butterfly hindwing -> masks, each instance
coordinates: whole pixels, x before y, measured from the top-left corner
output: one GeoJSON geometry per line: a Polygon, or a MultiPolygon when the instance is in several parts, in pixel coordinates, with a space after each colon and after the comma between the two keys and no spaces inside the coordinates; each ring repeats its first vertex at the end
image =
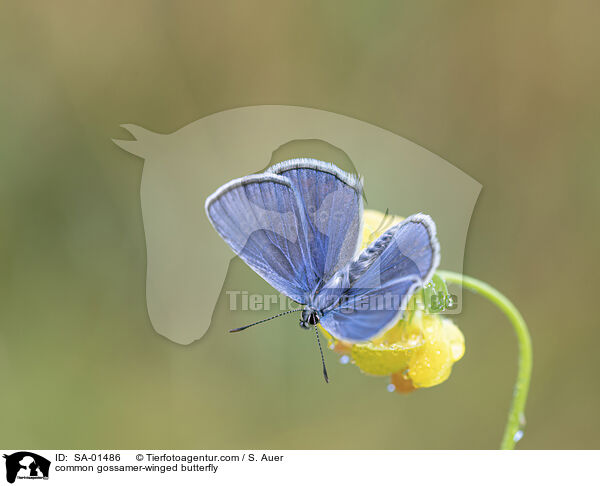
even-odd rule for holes
{"type": "Polygon", "coordinates": [[[325,286],[320,297],[323,315],[320,321],[321,325],[336,338],[352,342],[366,341],[380,334],[393,325],[402,317],[406,305],[416,289],[429,281],[438,265],[440,255],[434,222],[428,215],[416,214],[387,230],[354,260],[336,274],[325,286]]]}

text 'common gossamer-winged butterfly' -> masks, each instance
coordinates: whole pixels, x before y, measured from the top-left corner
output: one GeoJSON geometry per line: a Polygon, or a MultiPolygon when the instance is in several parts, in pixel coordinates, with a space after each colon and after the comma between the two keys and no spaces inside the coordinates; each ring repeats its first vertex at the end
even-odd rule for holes
{"type": "Polygon", "coordinates": [[[316,324],[320,323],[323,328],[337,339],[353,343],[367,341],[390,328],[401,318],[409,299],[417,289],[428,282],[439,264],[440,254],[434,221],[425,214],[412,215],[386,231],[363,251],[358,253],[361,235],[362,213],[362,185],[359,178],[343,171],[332,164],[312,159],[292,159],[270,167],[265,172],[236,179],[222,186],[206,200],[205,209],[211,224],[234,252],[275,289],[305,307],[286,312],[231,331],[236,332],[291,312],[301,311],[300,326],[306,329],[314,327],[321,354],[324,378],[328,378],[316,324]]]}

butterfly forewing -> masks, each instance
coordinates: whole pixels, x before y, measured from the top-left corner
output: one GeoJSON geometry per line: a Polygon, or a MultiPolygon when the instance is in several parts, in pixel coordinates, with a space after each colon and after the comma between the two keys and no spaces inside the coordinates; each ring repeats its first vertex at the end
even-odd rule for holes
{"type": "Polygon", "coordinates": [[[223,186],[207,199],[206,210],[209,219],[216,230],[242,260],[278,291],[300,303],[305,303],[310,290],[317,284],[317,278],[312,270],[312,261],[307,244],[303,214],[299,207],[297,198],[288,179],[275,174],[258,174],[235,180],[223,186]]]}
{"type": "Polygon", "coordinates": [[[280,174],[290,180],[291,185],[298,197],[300,206],[306,217],[306,233],[314,271],[324,283],[349,262],[355,255],[360,236],[362,217],[362,188],[359,178],[342,171],[332,164],[310,159],[295,159],[280,163],[268,169],[269,172],[280,174]]]}

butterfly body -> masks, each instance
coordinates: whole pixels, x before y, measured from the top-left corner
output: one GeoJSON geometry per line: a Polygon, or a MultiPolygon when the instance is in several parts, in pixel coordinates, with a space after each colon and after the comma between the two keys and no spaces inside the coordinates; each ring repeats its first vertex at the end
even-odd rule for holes
{"type": "Polygon", "coordinates": [[[320,320],[322,313],[318,310],[312,307],[306,306],[302,311],[300,322],[300,327],[304,329],[310,329],[310,327],[318,324],[320,320]]]}

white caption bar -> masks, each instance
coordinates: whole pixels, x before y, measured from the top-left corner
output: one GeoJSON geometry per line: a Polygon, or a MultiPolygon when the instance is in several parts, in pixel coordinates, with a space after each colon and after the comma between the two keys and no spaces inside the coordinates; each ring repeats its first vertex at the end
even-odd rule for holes
{"type": "Polygon", "coordinates": [[[38,480],[47,480],[39,486],[95,484],[179,484],[184,485],[213,484],[217,485],[246,484],[249,480],[266,485],[280,485],[282,480],[305,481],[316,481],[320,484],[369,485],[374,484],[441,485],[490,484],[494,485],[537,484],[548,481],[552,484],[585,484],[598,482],[596,465],[600,460],[600,451],[258,451],[254,450],[238,451],[131,451],[40,450],[20,451],[3,451],[5,464],[3,481],[24,486],[35,486],[38,480]]]}

